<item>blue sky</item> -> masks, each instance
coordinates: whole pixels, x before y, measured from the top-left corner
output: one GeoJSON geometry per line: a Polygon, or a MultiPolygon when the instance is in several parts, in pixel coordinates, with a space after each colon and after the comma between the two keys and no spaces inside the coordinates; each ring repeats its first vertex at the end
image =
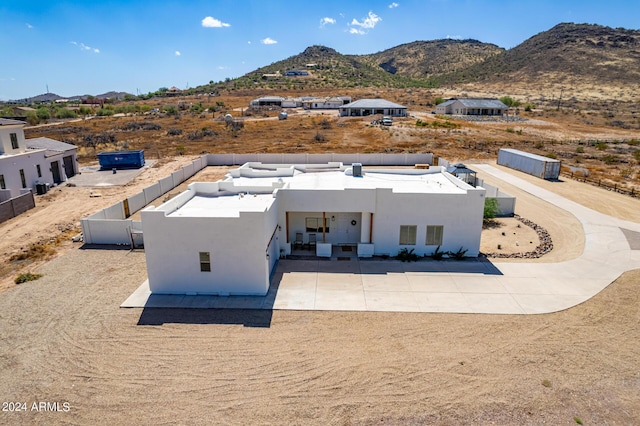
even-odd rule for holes
{"type": "Polygon", "coordinates": [[[186,1],[171,0],[137,1],[133,0],[63,1],[0,0],[0,55],[4,59],[0,71],[0,100],[18,99],[45,93],[47,89],[62,96],[103,93],[112,90],[137,94],[173,86],[184,88],[240,76],[255,69],[300,53],[307,47],[316,44],[331,47],[344,54],[372,54],[411,41],[450,38],[471,38],[509,48],[561,22],[587,23],[636,29],[640,27],[640,0],[620,0],[500,0],[344,1],[328,0],[304,2],[286,1],[186,1]]]}

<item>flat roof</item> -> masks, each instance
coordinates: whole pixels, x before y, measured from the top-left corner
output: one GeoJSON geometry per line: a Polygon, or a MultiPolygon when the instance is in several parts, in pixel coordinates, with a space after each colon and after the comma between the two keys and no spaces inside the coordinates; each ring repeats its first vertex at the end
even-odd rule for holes
{"type": "Polygon", "coordinates": [[[364,169],[362,177],[356,177],[346,174],[342,171],[308,172],[296,172],[293,176],[275,177],[241,177],[233,179],[234,184],[239,187],[248,186],[257,186],[272,187],[273,184],[281,181],[287,184],[286,189],[291,190],[327,190],[387,188],[399,193],[438,193],[461,194],[467,191],[458,186],[441,173],[436,172],[417,174],[403,174],[399,172],[383,171],[377,172],[364,169]]]}
{"type": "Polygon", "coordinates": [[[169,217],[230,217],[239,217],[240,212],[264,212],[272,205],[275,200],[272,194],[245,194],[241,195],[237,194],[207,195],[197,194],[179,208],[167,215],[169,217]]]}
{"type": "Polygon", "coordinates": [[[363,169],[363,176],[355,177],[345,171],[345,167],[324,169],[296,169],[294,173],[287,176],[277,170],[286,170],[285,165],[261,165],[256,168],[243,168],[248,172],[272,172],[269,176],[250,177],[246,176],[228,178],[219,185],[224,186],[218,193],[214,186],[219,184],[214,182],[199,182],[194,196],[179,207],[167,213],[167,217],[239,217],[241,212],[263,212],[270,208],[277,198],[273,194],[276,187],[280,191],[313,190],[323,191],[362,190],[372,190],[381,188],[390,189],[395,193],[416,194],[466,194],[467,190],[473,188],[461,181],[457,182],[439,168],[435,170],[409,169],[363,169]]]}

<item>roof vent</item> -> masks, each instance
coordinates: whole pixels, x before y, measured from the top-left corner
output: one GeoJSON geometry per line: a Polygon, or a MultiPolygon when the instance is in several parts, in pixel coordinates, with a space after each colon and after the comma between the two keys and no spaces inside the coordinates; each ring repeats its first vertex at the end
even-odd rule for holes
{"type": "Polygon", "coordinates": [[[362,164],[360,163],[353,163],[352,166],[352,176],[355,177],[362,177],[362,164]]]}

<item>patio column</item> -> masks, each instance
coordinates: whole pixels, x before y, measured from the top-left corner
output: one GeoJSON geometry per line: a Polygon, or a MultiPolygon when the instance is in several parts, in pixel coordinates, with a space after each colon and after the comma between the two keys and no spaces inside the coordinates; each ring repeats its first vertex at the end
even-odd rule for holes
{"type": "Polygon", "coordinates": [[[361,212],[361,232],[360,243],[371,243],[371,237],[372,217],[372,213],[366,212],[361,212]]]}
{"type": "Polygon", "coordinates": [[[322,237],[322,242],[325,243],[326,243],[326,212],[323,212],[322,225],[323,232],[322,237]]]}

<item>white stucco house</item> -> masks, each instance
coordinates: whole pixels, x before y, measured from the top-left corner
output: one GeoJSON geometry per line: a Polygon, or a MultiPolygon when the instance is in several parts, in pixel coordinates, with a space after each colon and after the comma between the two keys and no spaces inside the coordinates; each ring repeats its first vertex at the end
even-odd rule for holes
{"type": "Polygon", "coordinates": [[[340,116],[363,116],[376,115],[376,114],[395,117],[407,117],[407,107],[384,99],[361,99],[342,106],[339,109],[340,116]]]}
{"type": "Polygon", "coordinates": [[[508,107],[498,99],[479,99],[462,98],[458,99],[451,99],[436,106],[436,114],[471,115],[502,116],[508,111],[508,107]]]}
{"type": "Polygon", "coordinates": [[[230,172],[223,181],[190,184],[187,190],[164,204],[144,209],[141,214],[149,283],[152,293],[167,294],[265,295],[269,288],[271,275],[281,255],[287,255],[301,247],[318,256],[331,257],[333,247],[350,245],[360,258],[381,255],[395,256],[402,248],[413,249],[418,255],[430,255],[439,247],[443,251],[468,250],[467,256],[478,256],[483,216],[485,189],[468,185],[439,167],[427,169],[391,169],[363,168],[357,164],[346,166],[341,163],[294,165],[273,165],[258,163],[248,163],[230,172]]]}
{"type": "Polygon", "coordinates": [[[76,146],[46,138],[24,139],[24,122],[16,120],[0,118],[0,189],[9,194],[8,198],[15,197],[27,190],[34,190],[37,184],[57,184],[65,181],[70,177],[76,174],[78,169],[76,151],[76,146]]]}

